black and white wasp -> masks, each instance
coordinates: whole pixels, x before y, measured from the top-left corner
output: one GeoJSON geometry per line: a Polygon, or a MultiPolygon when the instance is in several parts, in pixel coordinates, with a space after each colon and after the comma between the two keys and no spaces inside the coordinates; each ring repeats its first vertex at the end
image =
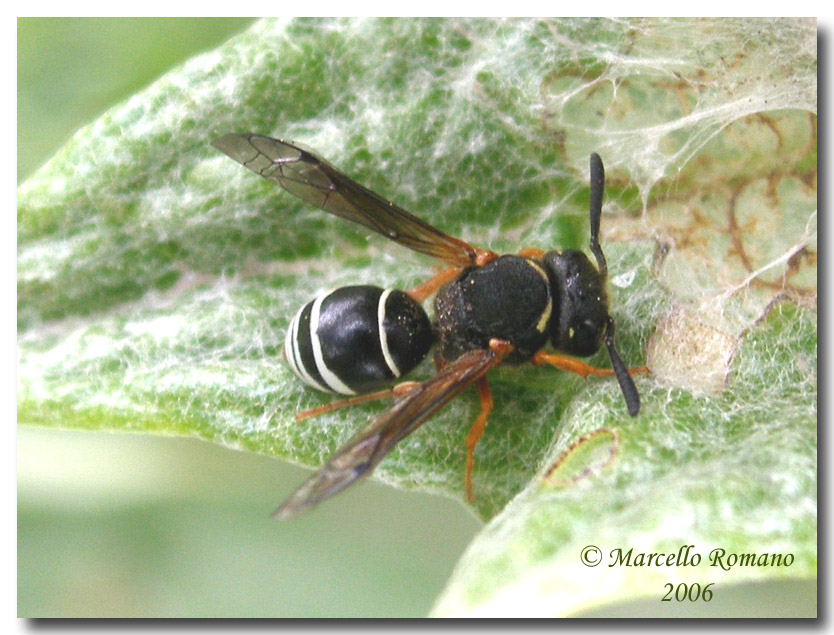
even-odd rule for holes
{"type": "Polygon", "coordinates": [[[228,134],[212,142],[214,146],[249,169],[322,210],[360,224],[415,251],[438,258],[447,268],[409,292],[366,286],[345,287],[320,295],[303,307],[292,320],[285,340],[284,355],[293,372],[312,388],[349,395],[364,395],[338,402],[338,406],[384,395],[396,397],[395,403],[361,430],[284,502],[272,516],[284,520],[300,514],[370,473],[392,448],[472,384],[478,388],[481,410],[466,439],[465,492],[471,502],[474,452],[492,407],[492,397],[485,376],[500,363],[549,365],[581,375],[616,376],[630,415],[637,415],[641,400],[629,373],[646,372],[644,367],[627,370],[616,349],[606,290],[607,264],[598,241],[604,185],[604,168],[597,153],[590,156],[590,247],[597,264],[596,268],[581,250],[551,251],[524,249],[513,255],[498,255],[447,235],[345,176],[315,153],[296,144],[253,134],[228,134]],[[422,383],[409,382],[380,393],[367,394],[405,375],[422,361],[435,343],[437,374],[422,383]],[[584,357],[594,354],[604,344],[608,350],[612,369],[598,369],[567,355],[584,357]],[[419,303],[436,293],[433,325],[419,303]],[[555,353],[543,350],[549,341],[555,353]]]}

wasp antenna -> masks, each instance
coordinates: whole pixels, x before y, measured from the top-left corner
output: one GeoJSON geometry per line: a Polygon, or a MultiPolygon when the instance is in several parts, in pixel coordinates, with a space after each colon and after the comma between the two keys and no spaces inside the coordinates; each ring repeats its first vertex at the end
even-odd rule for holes
{"type": "Polygon", "coordinates": [[[590,159],[590,248],[596,259],[599,271],[603,278],[607,278],[607,264],[599,242],[599,235],[605,176],[603,163],[598,154],[592,152],[590,159]]]}
{"type": "Polygon", "coordinates": [[[636,416],[640,408],[640,399],[639,394],[627,368],[620,357],[616,349],[614,341],[614,334],[615,328],[613,319],[609,316],[604,340],[610,356],[613,370],[618,381],[626,403],[628,411],[631,416],[636,416]]]}

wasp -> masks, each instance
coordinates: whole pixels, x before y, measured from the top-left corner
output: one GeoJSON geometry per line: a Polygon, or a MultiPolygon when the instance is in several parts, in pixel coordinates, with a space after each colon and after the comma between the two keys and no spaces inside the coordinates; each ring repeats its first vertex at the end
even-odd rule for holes
{"type": "Polygon", "coordinates": [[[485,428],[493,403],[486,375],[500,364],[547,364],[582,376],[616,376],[630,416],[638,414],[641,399],[629,373],[646,372],[644,367],[628,369],[617,352],[606,290],[607,264],[598,240],[604,189],[604,166],[597,153],[590,156],[590,249],[596,261],[596,268],[582,250],[546,251],[530,248],[502,256],[448,235],[346,176],[314,152],[300,145],[260,135],[231,133],[214,140],[212,145],[253,172],[277,184],[295,196],[330,213],[366,227],[399,244],[436,259],[444,265],[441,271],[409,292],[366,285],[344,287],[322,294],[304,306],[290,322],[282,354],[297,377],[314,388],[351,397],[301,416],[381,396],[395,396],[394,404],[364,427],[274,511],[273,517],[282,520],[297,516],[369,474],[394,447],[467,388],[474,385],[480,397],[480,412],[466,439],[465,491],[469,502],[474,500],[472,481],[475,447],[485,428]],[[425,358],[434,345],[437,373],[424,382],[404,382],[387,391],[371,392],[406,375],[425,358]],[[611,369],[595,368],[575,358],[593,355],[604,344],[611,360],[611,369]],[[433,323],[420,303],[435,294],[433,323]],[[549,342],[554,352],[544,350],[549,342]]]}

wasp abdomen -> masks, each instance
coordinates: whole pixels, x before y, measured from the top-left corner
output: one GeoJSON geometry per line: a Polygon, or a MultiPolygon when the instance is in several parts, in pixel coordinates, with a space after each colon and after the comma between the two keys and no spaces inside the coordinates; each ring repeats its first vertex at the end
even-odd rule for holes
{"type": "Polygon", "coordinates": [[[302,308],[290,323],[284,345],[284,356],[293,372],[307,384],[320,390],[349,395],[372,391],[406,374],[424,359],[434,340],[431,324],[423,308],[407,294],[401,291],[365,285],[338,288],[321,294],[302,308]]]}

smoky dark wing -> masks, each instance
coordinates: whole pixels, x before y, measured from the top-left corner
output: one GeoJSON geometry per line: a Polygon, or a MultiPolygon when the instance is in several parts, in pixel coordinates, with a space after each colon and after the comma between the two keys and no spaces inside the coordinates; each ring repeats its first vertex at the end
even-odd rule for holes
{"type": "Polygon", "coordinates": [[[465,266],[474,264],[479,251],[466,243],[447,235],[344,175],[326,161],[310,150],[293,143],[259,135],[231,133],[213,141],[212,145],[257,174],[278,184],[291,194],[332,214],[360,224],[414,250],[440,259],[452,265],[465,266]]]}
{"type": "Polygon", "coordinates": [[[333,496],[372,471],[397,443],[410,434],[470,385],[487,374],[490,369],[499,363],[501,358],[490,350],[477,350],[466,353],[454,362],[447,365],[432,378],[421,384],[401,398],[389,409],[376,418],[334,454],[332,458],[295,491],[273,514],[274,519],[287,520],[307,511],[320,502],[333,496]]]}

